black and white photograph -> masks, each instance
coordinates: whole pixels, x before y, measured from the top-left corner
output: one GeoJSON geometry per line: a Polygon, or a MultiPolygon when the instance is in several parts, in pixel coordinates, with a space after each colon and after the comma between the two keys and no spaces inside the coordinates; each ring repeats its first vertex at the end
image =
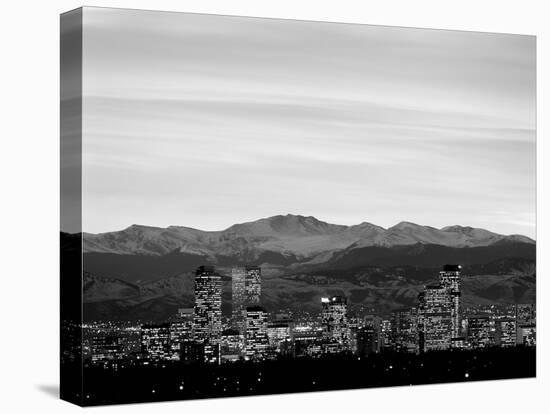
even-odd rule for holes
{"type": "Polygon", "coordinates": [[[84,7],[61,15],[61,397],[80,406],[523,378],[536,376],[536,36],[183,13],[84,7]]]}

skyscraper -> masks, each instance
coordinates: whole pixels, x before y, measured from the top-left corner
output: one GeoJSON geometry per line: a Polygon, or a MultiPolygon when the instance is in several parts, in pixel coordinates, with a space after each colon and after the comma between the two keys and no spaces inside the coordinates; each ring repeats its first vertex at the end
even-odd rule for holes
{"type": "Polygon", "coordinates": [[[418,327],[417,308],[412,308],[410,309],[405,309],[394,311],[392,314],[392,320],[391,327],[392,335],[391,335],[394,345],[395,350],[405,352],[417,353],[418,349],[418,327]]]}
{"type": "Polygon", "coordinates": [[[195,301],[193,322],[194,340],[200,343],[207,342],[211,344],[219,344],[222,327],[221,315],[221,301],[222,291],[221,276],[216,273],[213,267],[202,266],[197,269],[195,277],[195,301]]]}
{"type": "Polygon", "coordinates": [[[150,359],[154,360],[171,359],[172,355],[170,347],[170,324],[161,324],[159,325],[143,325],[141,328],[141,338],[142,352],[147,353],[150,359]]]}
{"type": "Polygon", "coordinates": [[[180,308],[177,315],[170,325],[170,342],[173,355],[173,359],[180,359],[181,349],[181,344],[187,341],[193,340],[193,330],[194,308],[180,308]]]}
{"type": "Polygon", "coordinates": [[[232,324],[234,328],[238,329],[243,333],[245,329],[246,315],[246,308],[249,306],[256,306],[260,304],[261,288],[261,268],[257,266],[248,266],[244,267],[236,267],[232,268],[232,324]]]}
{"type": "Polygon", "coordinates": [[[243,334],[244,334],[245,321],[246,315],[245,316],[246,304],[246,271],[244,267],[235,267],[231,269],[232,283],[232,326],[243,334]]]}
{"type": "Polygon", "coordinates": [[[461,293],[460,289],[461,285],[461,265],[451,265],[447,264],[439,274],[440,285],[448,290],[448,293],[450,297],[451,305],[451,321],[452,319],[451,336],[454,340],[461,336],[460,318],[460,301],[461,293]]]}
{"type": "Polygon", "coordinates": [[[267,332],[268,322],[268,314],[262,307],[257,306],[246,307],[246,325],[245,348],[245,358],[260,360],[265,358],[269,344],[267,332]]]}
{"type": "Polygon", "coordinates": [[[472,348],[485,348],[494,345],[495,339],[492,333],[492,321],[490,315],[471,315],[473,316],[468,316],[467,321],[468,342],[472,348]]]}
{"type": "Polygon", "coordinates": [[[339,296],[334,296],[329,298],[322,298],[321,300],[323,308],[322,313],[322,320],[325,339],[336,343],[340,346],[341,350],[346,350],[350,349],[350,333],[347,312],[347,301],[345,297],[339,296]]]}
{"type": "Polygon", "coordinates": [[[497,340],[497,344],[503,347],[511,347],[516,345],[517,338],[516,323],[515,318],[500,318],[495,322],[496,326],[497,340]]]}
{"type": "Polygon", "coordinates": [[[246,302],[247,306],[252,306],[260,304],[261,290],[261,268],[258,266],[246,266],[245,269],[246,275],[245,282],[246,302]]]}
{"type": "Polygon", "coordinates": [[[448,293],[448,289],[438,284],[426,286],[424,291],[419,294],[418,326],[420,351],[440,350],[444,350],[449,348],[451,344],[452,332],[452,305],[451,298],[448,293]]]}

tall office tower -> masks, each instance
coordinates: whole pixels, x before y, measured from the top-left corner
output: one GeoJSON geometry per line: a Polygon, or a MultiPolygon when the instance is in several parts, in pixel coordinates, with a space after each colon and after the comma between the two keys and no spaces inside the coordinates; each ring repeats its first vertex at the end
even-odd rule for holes
{"type": "Polygon", "coordinates": [[[518,330],[518,339],[520,344],[527,346],[536,346],[536,325],[523,325],[518,330]]]}
{"type": "Polygon", "coordinates": [[[534,304],[515,304],[515,311],[516,321],[518,325],[535,325],[536,317],[536,308],[534,304]]]}
{"type": "Polygon", "coordinates": [[[260,304],[261,290],[261,268],[257,266],[246,266],[245,269],[246,275],[245,282],[246,302],[247,306],[252,306],[260,304]]]}
{"type": "Polygon", "coordinates": [[[347,301],[345,297],[339,296],[334,296],[329,298],[322,298],[321,300],[323,308],[322,313],[322,321],[325,339],[327,339],[338,344],[341,350],[350,350],[350,332],[347,313],[347,301]]]}
{"type": "Polygon", "coordinates": [[[246,324],[245,347],[245,359],[250,360],[260,360],[265,358],[269,344],[267,332],[268,322],[268,314],[261,306],[251,306],[246,308],[246,324]]]}
{"type": "Polygon", "coordinates": [[[245,329],[246,317],[246,271],[244,267],[235,267],[231,269],[232,283],[232,318],[231,325],[243,334],[245,329]]]}
{"type": "Polygon", "coordinates": [[[380,321],[380,348],[383,350],[390,350],[393,346],[392,329],[392,325],[391,320],[385,319],[380,321]]]}
{"type": "Polygon", "coordinates": [[[472,348],[485,348],[491,346],[496,342],[492,332],[492,321],[490,315],[475,315],[467,317],[467,336],[468,342],[472,348]]]}
{"type": "Polygon", "coordinates": [[[391,329],[394,347],[398,352],[409,352],[414,353],[418,352],[418,325],[417,308],[412,308],[410,309],[405,309],[394,311],[392,314],[392,318],[391,329]]]}
{"type": "Polygon", "coordinates": [[[536,308],[535,304],[516,304],[515,308],[516,330],[517,328],[516,336],[517,344],[530,345],[536,344],[536,308]]]}
{"type": "Polygon", "coordinates": [[[504,347],[509,347],[516,346],[516,339],[517,335],[516,326],[516,322],[515,318],[500,318],[495,322],[496,326],[497,340],[497,345],[504,347]]]}
{"type": "Polygon", "coordinates": [[[449,295],[450,295],[451,305],[452,330],[451,335],[454,340],[458,339],[461,335],[460,304],[460,299],[461,293],[460,289],[461,285],[461,265],[452,265],[448,264],[444,266],[442,271],[440,271],[439,276],[440,285],[448,289],[449,295]]]}
{"type": "Polygon", "coordinates": [[[236,361],[240,359],[243,355],[244,351],[244,335],[237,330],[233,329],[227,329],[222,332],[221,339],[221,361],[224,362],[236,361]]]}
{"type": "Polygon", "coordinates": [[[202,266],[197,269],[195,276],[195,301],[193,322],[194,340],[200,343],[208,342],[210,344],[219,344],[222,327],[221,311],[222,295],[222,289],[221,276],[215,272],[213,267],[202,266]]]}
{"type": "Polygon", "coordinates": [[[267,333],[269,344],[270,350],[276,353],[280,353],[284,350],[291,339],[290,332],[290,327],[289,323],[276,321],[268,324],[267,329],[267,333]]]}
{"type": "Polygon", "coordinates": [[[261,268],[256,266],[247,266],[245,267],[236,267],[232,268],[232,326],[237,329],[244,333],[246,318],[246,307],[251,306],[259,305],[261,293],[261,268]]]}
{"type": "Polygon", "coordinates": [[[447,288],[440,285],[430,285],[425,287],[425,290],[419,294],[418,324],[419,342],[419,350],[423,352],[433,350],[446,350],[451,346],[452,330],[452,303],[447,288]]]}
{"type": "Polygon", "coordinates": [[[159,325],[143,325],[141,328],[141,340],[142,352],[147,353],[150,359],[154,360],[171,359],[172,355],[170,347],[170,324],[161,324],[159,325]]]}
{"type": "Polygon", "coordinates": [[[173,355],[173,359],[180,360],[181,348],[181,344],[187,341],[193,340],[193,330],[194,308],[180,308],[177,315],[170,324],[170,342],[173,355]]]}

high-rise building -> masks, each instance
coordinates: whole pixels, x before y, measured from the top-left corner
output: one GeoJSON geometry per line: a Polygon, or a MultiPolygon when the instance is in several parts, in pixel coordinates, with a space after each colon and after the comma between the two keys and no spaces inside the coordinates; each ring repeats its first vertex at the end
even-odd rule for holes
{"type": "Polygon", "coordinates": [[[246,307],[259,305],[261,294],[261,268],[257,266],[248,266],[244,267],[232,267],[232,326],[244,333],[246,318],[246,307]]]}
{"type": "Polygon", "coordinates": [[[291,339],[290,332],[290,326],[288,322],[280,321],[276,321],[267,325],[267,333],[269,344],[269,349],[276,353],[280,353],[287,349],[285,345],[289,343],[291,339]]]}
{"type": "Polygon", "coordinates": [[[147,354],[151,360],[157,360],[172,359],[172,354],[170,344],[170,326],[167,322],[166,324],[152,325],[143,325],[141,328],[141,342],[142,352],[147,354]]]}
{"type": "Polygon", "coordinates": [[[245,280],[246,302],[247,306],[259,305],[261,296],[261,268],[258,266],[246,266],[245,268],[246,276],[245,280]]]}
{"type": "Polygon", "coordinates": [[[243,334],[245,325],[246,313],[246,271],[244,267],[235,267],[231,269],[232,285],[232,326],[243,334]]]}
{"type": "Polygon", "coordinates": [[[501,318],[496,320],[497,345],[499,345],[502,347],[511,347],[516,345],[516,338],[517,334],[516,327],[516,322],[515,318],[501,318]]]}
{"type": "Polygon", "coordinates": [[[392,328],[392,324],[391,320],[387,319],[383,319],[380,323],[380,336],[379,343],[381,350],[391,350],[393,347],[392,328]]]}
{"type": "Polygon", "coordinates": [[[524,325],[520,327],[518,331],[519,335],[519,343],[525,346],[536,346],[536,326],[534,325],[524,325]]]}
{"type": "Polygon", "coordinates": [[[222,362],[235,361],[239,360],[243,356],[244,352],[244,335],[236,329],[227,329],[222,332],[221,341],[221,358],[222,362]]]}
{"type": "Polygon", "coordinates": [[[187,341],[193,340],[193,330],[194,308],[180,308],[177,315],[170,324],[170,342],[173,355],[173,359],[180,359],[181,349],[181,344],[187,341]]]}
{"type": "Polygon", "coordinates": [[[261,306],[251,306],[246,308],[246,324],[245,347],[245,359],[250,360],[260,360],[265,358],[268,348],[269,342],[267,333],[268,321],[268,314],[261,306]]]}
{"type": "Polygon", "coordinates": [[[424,291],[419,294],[418,324],[419,344],[419,350],[423,352],[433,350],[446,350],[451,346],[452,330],[452,303],[447,288],[438,284],[426,286],[424,291]]]}
{"type": "Polygon", "coordinates": [[[527,325],[536,325],[536,308],[534,304],[515,304],[516,321],[518,326],[527,325]]]}
{"type": "Polygon", "coordinates": [[[321,300],[323,308],[322,313],[322,321],[324,332],[324,336],[326,340],[334,342],[338,344],[341,350],[350,350],[350,331],[348,322],[347,307],[347,301],[345,297],[341,296],[334,296],[329,298],[322,298],[321,300]]]}
{"type": "Polygon", "coordinates": [[[451,337],[454,339],[461,337],[460,301],[461,293],[461,265],[454,265],[446,264],[439,275],[439,281],[441,286],[447,288],[451,303],[451,318],[452,322],[451,333],[451,337]]]}
{"type": "Polygon", "coordinates": [[[193,321],[193,328],[194,340],[200,343],[207,342],[211,344],[219,344],[220,337],[222,329],[222,315],[221,311],[222,295],[222,289],[221,276],[215,272],[213,267],[202,266],[197,269],[195,276],[195,301],[193,321]]]}
{"type": "Polygon", "coordinates": [[[468,342],[472,348],[485,348],[494,345],[494,341],[493,326],[494,322],[492,320],[490,315],[473,315],[467,317],[467,336],[468,342]]]}
{"type": "Polygon", "coordinates": [[[409,352],[414,353],[418,352],[418,317],[416,308],[409,309],[405,309],[394,311],[392,314],[392,321],[391,325],[392,337],[395,350],[402,352],[409,352]]]}

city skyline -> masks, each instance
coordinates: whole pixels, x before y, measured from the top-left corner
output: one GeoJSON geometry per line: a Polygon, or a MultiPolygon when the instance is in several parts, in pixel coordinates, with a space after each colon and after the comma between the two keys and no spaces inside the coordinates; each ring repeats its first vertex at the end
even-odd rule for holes
{"type": "Polygon", "coordinates": [[[84,50],[82,186],[83,194],[83,231],[95,233],[125,228],[132,224],[159,226],[186,225],[207,230],[218,230],[250,219],[294,212],[320,217],[327,221],[349,225],[366,220],[387,227],[403,220],[439,227],[456,224],[485,228],[504,234],[535,235],[535,40],[531,36],[216,16],[87,8],[83,18],[86,31],[84,50]],[[406,199],[407,213],[401,209],[406,199]]]}

